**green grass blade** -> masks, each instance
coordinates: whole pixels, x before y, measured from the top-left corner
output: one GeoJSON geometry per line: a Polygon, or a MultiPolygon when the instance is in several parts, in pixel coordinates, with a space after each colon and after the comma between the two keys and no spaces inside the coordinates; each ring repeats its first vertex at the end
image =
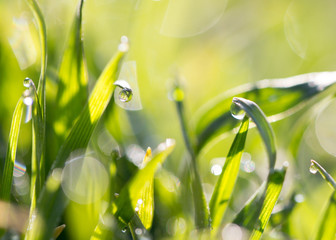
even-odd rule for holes
{"type": "Polygon", "coordinates": [[[0,194],[0,199],[6,201],[10,201],[11,186],[12,188],[13,172],[16,155],[18,139],[22,116],[23,112],[23,107],[24,105],[21,97],[18,102],[14,111],[9,135],[9,140],[6,157],[4,170],[2,176],[1,189],[0,194]]]}
{"type": "Polygon", "coordinates": [[[58,105],[57,112],[63,114],[57,114],[57,118],[54,123],[55,131],[61,138],[62,141],[70,129],[75,119],[77,118],[81,111],[87,100],[87,85],[88,79],[83,47],[82,32],[82,12],[84,1],[80,0],[78,4],[75,17],[70,34],[66,49],[64,53],[59,72],[59,85],[56,101],[58,105]]]}
{"type": "Polygon", "coordinates": [[[210,214],[212,221],[212,226],[215,228],[220,226],[223,217],[227,207],[232,194],[237,177],[239,172],[240,162],[243,151],[248,130],[249,122],[248,117],[245,117],[237,134],[232,144],[227,157],[221,174],[217,182],[209,205],[210,209],[210,214]]]}
{"type": "Polygon", "coordinates": [[[264,231],[268,222],[274,207],[279,197],[283,184],[285,177],[286,172],[286,168],[281,170],[276,170],[269,175],[268,179],[268,183],[266,189],[265,196],[258,219],[256,219],[255,224],[250,239],[253,240],[259,240],[264,231]]]}
{"type": "MultiPolygon", "coordinates": [[[[26,0],[29,6],[30,7],[35,18],[38,26],[38,31],[40,40],[41,52],[41,69],[37,92],[40,100],[41,106],[45,106],[45,79],[47,64],[47,45],[46,28],[45,21],[41,10],[38,4],[35,0],[26,0]]],[[[42,109],[45,110],[45,108],[42,109]]]]}
{"type": "MultiPolygon", "coordinates": [[[[107,216],[112,213],[116,216],[115,217],[123,222],[125,226],[130,223],[134,216],[139,211],[141,207],[138,201],[141,199],[143,204],[149,200],[144,198],[144,191],[146,191],[147,186],[146,184],[153,181],[156,170],[165,160],[175,147],[175,141],[171,139],[167,139],[165,143],[161,143],[158,148],[152,159],[148,162],[144,168],[138,171],[135,175],[124,187],[121,191],[119,196],[116,199],[113,205],[109,206],[107,210],[104,215],[107,216]]],[[[104,236],[108,235],[107,230],[101,220],[96,227],[92,236],[91,239],[95,239],[95,236],[104,236]]],[[[147,205],[148,209],[146,211],[150,212],[152,207],[153,206],[147,205]]]]}
{"type": "Polygon", "coordinates": [[[203,190],[201,178],[198,171],[197,166],[196,156],[193,145],[191,140],[190,134],[186,120],[184,110],[184,93],[182,89],[179,85],[178,78],[173,89],[172,94],[171,94],[174,100],[176,107],[183,136],[186,148],[190,156],[190,168],[191,184],[192,194],[195,212],[195,223],[196,227],[200,229],[208,227],[209,223],[209,216],[207,204],[203,190]]]}
{"type": "Polygon", "coordinates": [[[172,151],[175,145],[175,141],[171,139],[167,139],[166,143],[161,143],[158,148],[158,153],[156,153],[143,169],[139,170],[136,174],[130,181],[122,190],[118,198],[116,199],[115,204],[116,207],[113,214],[127,223],[132,219],[136,208],[139,208],[138,201],[143,193],[143,189],[145,189],[147,182],[153,181],[154,174],[159,165],[163,163],[167,157],[172,151]]]}
{"type": "Polygon", "coordinates": [[[311,173],[316,174],[314,173],[319,172],[320,174],[333,189],[336,190],[336,183],[334,179],[332,177],[319,163],[314,160],[311,160],[310,171],[311,173]]]}
{"type": "Polygon", "coordinates": [[[233,98],[233,103],[246,112],[248,116],[252,118],[252,119],[256,125],[263,140],[265,144],[267,150],[269,161],[269,166],[271,172],[274,169],[276,157],[275,139],[274,134],[272,128],[267,120],[266,116],[257,104],[249,100],[242,98],[235,98],[237,97],[233,98]]]}
{"type": "MultiPolygon", "coordinates": [[[[115,87],[113,84],[117,77],[117,74],[123,57],[128,48],[127,38],[123,37],[122,42],[119,46],[119,50],[106,66],[103,72],[97,81],[87,104],[84,108],[61,148],[57,157],[53,165],[52,170],[63,167],[67,159],[72,152],[78,149],[85,149],[91,137],[92,133],[110,100],[115,87]]],[[[40,196],[39,201],[38,210],[46,227],[38,230],[39,226],[33,223],[31,230],[33,233],[29,239],[49,239],[57,223],[58,219],[63,212],[66,200],[64,198],[64,194],[58,185],[58,188],[51,193],[45,189],[40,196]],[[39,231],[40,231],[37,236],[33,235],[39,231]]],[[[52,178],[52,174],[50,174],[48,178],[52,178]]]]}
{"type": "Polygon", "coordinates": [[[315,239],[318,240],[334,240],[336,236],[336,192],[335,190],[330,198],[328,206],[325,212],[318,231],[317,235],[315,239]]]}
{"type": "Polygon", "coordinates": [[[47,43],[46,26],[44,18],[41,10],[36,0],[26,0],[36,20],[37,24],[39,37],[40,41],[41,55],[41,67],[39,80],[37,90],[38,101],[40,110],[42,117],[42,121],[37,124],[35,120],[35,128],[37,128],[34,134],[33,132],[32,149],[33,153],[40,154],[41,156],[37,158],[39,166],[38,167],[40,170],[39,181],[40,183],[44,182],[46,169],[45,168],[45,144],[46,122],[46,99],[45,92],[46,80],[47,58],[47,43]],[[36,136],[36,131],[37,131],[41,132],[36,136]]]}
{"type": "Polygon", "coordinates": [[[230,109],[232,97],[240,97],[249,99],[257,103],[265,113],[273,121],[279,120],[300,109],[306,104],[308,100],[326,90],[336,82],[336,72],[321,72],[319,73],[310,73],[282,79],[264,80],[251,84],[241,86],[236,89],[226,92],[211,101],[201,108],[194,120],[195,132],[197,136],[197,151],[200,151],[209,141],[222,134],[231,130],[239,124],[239,121],[231,117],[230,109]]]}
{"type": "MultiPolygon", "coordinates": [[[[154,214],[154,179],[150,179],[149,181],[145,182],[143,189],[141,191],[140,196],[141,194],[139,202],[137,202],[138,206],[138,215],[143,225],[146,229],[150,229],[151,228],[154,214]]],[[[142,165],[143,167],[150,161],[151,155],[151,150],[152,149],[148,148],[142,165]]]]}

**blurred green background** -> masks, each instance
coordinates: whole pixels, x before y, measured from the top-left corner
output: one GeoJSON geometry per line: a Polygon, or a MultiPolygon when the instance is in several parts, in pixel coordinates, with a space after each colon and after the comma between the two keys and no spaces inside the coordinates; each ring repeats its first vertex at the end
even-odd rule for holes
{"type": "MultiPolygon", "coordinates": [[[[262,79],[283,78],[304,73],[336,70],[336,2],[331,0],[297,0],[293,1],[261,0],[120,0],[85,0],[83,20],[84,49],[89,72],[89,86],[92,86],[107,62],[116,50],[121,36],[126,34],[130,41],[130,50],[126,60],[136,62],[138,83],[142,107],[142,111],[129,111],[118,108],[122,132],[128,145],[137,143],[143,149],[149,146],[154,148],[167,137],[177,139],[177,148],[163,167],[181,178],[182,159],[185,149],[174,104],[168,97],[176,73],[182,77],[188,121],[192,123],[193,117],[200,107],[214,97],[234,87],[262,79]]],[[[336,130],[335,126],[336,102],[331,100],[320,106],[314,113],[314,119],[308,126],[296,156],[292,156],[288,150],[296,121],[304,112],[298,113],[273,125],[278,144],[278,164],[289,160],[290,166],[282,194],[284,203],[294,191],[305,196],[305,201],[297,205],[289,220],[292,236],[301,239],[307,239],[315,230],[331,190],[320,177],[308,172],[311,157],[319,162],[336,178],[335,149],[336,130]]],[[[23,79],[28,76],[37,82],[40,68],[40,53],[38,37],[34,21],[25,1],[14,0],[10,1],[0,0],[0,158],[4,160],[12,115],[16,103],[23,91],[23,79]]],[[[63,53],[77,3],[73,0],[39,0],[46,21],[48,45],[47,102],[53,102],[56,93],[55,84],[61,57],[63,53]]],[[[235,192],[237,201],[230,207],[233,211],[239,209],[266,176],[267,162],[263,144],[256,131],[251,129],[248,137],[245,157],[250,158],[256,164],[256,170],[250,173],[242,171],[235,192]]],[[[211,194],[217,176],[210,172],[214,164],[222,164],[234,136],[225,139],[206,151],[199,160],[200,169],[205,191],[211,194]]],[[[30,124],[24,124],[21,130],[17,158],[29,168],[31,132],[30,124]]]]}

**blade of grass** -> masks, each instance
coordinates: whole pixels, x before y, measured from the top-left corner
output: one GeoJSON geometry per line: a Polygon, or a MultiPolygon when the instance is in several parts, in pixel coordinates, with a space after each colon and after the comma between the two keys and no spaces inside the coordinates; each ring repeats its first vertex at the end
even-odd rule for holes
{"type": "Polygon", "coordinates": [[[328,206],[325,212],[322,220],[320,224],[318,232],[315,239],[328,240],[333,240],[335,239],[336,231],[336,183],[334,179],[332,177],[319,163],[314,160],[311,160],[310,171],[310,172],[314,174],[317,172],[321,173],[320,174],[325,180],[334,190],[330,198],[328,206]]]}
{"type": "Polygon", "coordinates": [[[310,171],[311,173],[316,174],[314,173],[319,172],[320,174],[331,187],[335,190],[336,190],[336,183],[334,179],[332,177],[319,163],[314,160],[311,160],[310,171]]]}
{"type": "MultiPolygon", "coordinates": [[[[125,227],[130,223],[137,211],[141,210],[140,209],[139,198],[142,202],[146,202],[149,200],[142,197],[147,187],[146,183],[153,181],[154,175],[156,171],[160,164],[162,164],[175,147],[175,141],[171,139],[167,139],[165,143],[160,144],[152,159],[148,162],[144,168],[139,170],[134,176],[124,187],[121,191],[120,194],[112,205],[110,205],[97,225],[90,239],[95,239],[99,236],[103,236],[108,238],[109,232],[108,227],[104,224],[102,220],[107,217],[112,213],[120,222],[119,223],[125,227]]],[[[147,211],[151,211],[148,208],[147,211]]]]}
{"type": "MultiPolygon", "coordinates": [[[[85,149],[89,141],[93,131],[110,100],[115,87],[112,83],[116,80],[121,61],[125,53],[128,49],[127,37],[123,37],[120,45],[119,46],[119,50],[107,65],[97,81],[87,104],[84,108],[61,148],[53,165],[52,169],[62,168],[70,154],[77,149],[85,149]]],[[[29,235],[28,239],[49,239],[57,223],[58,219],[61,215],[66,204],[64,193],[59,187],[49,195],[47,190],[42,191],[42,193],[39,199],[39,206],[38,210],[45,225],[46,226],[40,230],[38,224],[33,223],[31,227],[30,227],[32,234],[29,235]],[[50,198],[50,201],[46,200],[50,198]]],[[[53,177],[50,174],[48,178],[53,177]]]]}
{"type": "Polygon", "coordinates": [[[136,210],[139,210],[138,201],[143,193],[143,191],[146,187],[146,183],[153,180],[155,172],[159,165],[163,163],[169,154],[171,153],[175,146],[175,141],[171,139],[167,139],[166,143],[161,143],[158,147],[158,152],[153,156],[152,160],[147,163],[145,167],[137,172],[136,174],[130,181],[122,190],[119,196],[115,201],[115,206],[113,210],[114,215],[118,218],[121,218],[124,222],[129,223],[135,213],[136,210]]]}
{"type": "Polygon", "coordinates": [[[190,167],[191,183],[195,213],[195,223],[196,227],[200,229],[203,228],[207,228],[209,224],[209,214],[207,204],[204,193],[200,176],[197,168],[196,155],[192,144],[185,117],[183,99],[184,101],[184,93],[182,89],[179,85],[178,79],[176,80],[174,88],[172,92],[172,96],[175,103],[184,140],[186,147],[191,159],[190,167]]]}
{"type": "Polygon", "coordinates": [[[317,234],[315,239],[318,240],[333,240],[335,239],[336,231],[336,189],[331,196],[329,202],[327,209],[326,209],[317,234]]]}
{"type": "Polygon", "coordinates": [[[239,107],[246,112],[247,115],[252,118],[252,119],[256,125],[263,140],[265,144],[268,155],[270,172],[274,169],[276,159],[276,155],[275,140],[273,131],[265,115],[258,105],[252,101],[243,98],[239,98],[235,97],[234,99],[233,97],[233,104],[237,105],[239,107]]]}
{"type": "Polygon", "coordinates": [[[63,114],[57,114],[54,124],[56,134],[58,134],[62,143],[70,129],[74,121],[79,115],[83,105],[87,102],[87,85],[88,79],[86,65],[84,55],[82,35],[82,12],[84,1],[80,0],[78,3],[76,12],[66,49],[64,53],[59,72],[59,86],[56,99],[57,105],[57,112],[63,114]]]}
{"type": "Polygon", "coordinates": [[[9,140],[6,157],[5,162],[4,170],[2,176],[1,188],[0,195],[0,199],[6,201],[10,201],[11,186],[12,188],[13,172],[16,155],[18,139],[21,122],[23,111],[23,106],[24,106],[22,97],[20,98],[17,104],[13,114],[11,126],[9,136],[9,140]]]}
{"type": "Polygon", "coordinates": [[[259,240],[264,231],[268,222],[274,207],[279,197],[283,184],[286,172],[286,166],[284,169],[280,170],[276,170],[269,175],[268,182],[266,189],[265,197],[258,219],[256,219],[256,224],[254,226],[250,239],[253,240],[259,240]]]}
{"type": "Polygon", "coordinates": [[[40,42],[41,52],[41,67],[39,80],[37,90],[38,103],[38,107],[40,108],[39,112],[41,112],[42,120],[38,125],[35,124],[36,131],[41,132],[38,136],[33,133],[32,148],[32,152],[37,154],[39,157],[37,158],[39,171],[39,182],[42,184],[45,180],[46,169],[45,168],[45,144],[46,122],[46,100],[45,92],[46,80],[47,56],[47,43],[46,26],[44,18],[41,10],[38,4],[35,0],[26,0],[36,20],[40,42]]]}
{"type": "Polygon", "coordinates": [[[248,130],[249,123],[249,119],[245,116],[240,128],[232,144],[227,157],[220,176],[217,182],[209,204],[212,227],[216,228],[220,226],[223,217],[227,207],[232,194],[239,170],[241,157],[243,151],[248,130]]]}
{"type": "MultiPolygon", "coordinates": [[[[150,229],[152,225],[154,209],[154,179],[151,179],[145,183],[143,189],[140,194],[141,195],[139,199],[138,200],[137,205],[139,205],[138,209],[138,215],[143,225],[146,229],[150,229]]],[[[150,161],[151,155],[151,148],[148,148],[145,155],[142,166],[143,167],[150,161]]]]}
{"type": "Polygon", "coordinates": [[[336,72],[321,72],[319,73],[310,73],[282,79],[264,80],[251,84],[244,85],[230,91],[226,92],[204,105],[200,110],[194,119],[193,123],[197,137],[197,143],[196,152],[200,152],[206,144],[216,137],[231,130],[239,124],[238,120],[231,117],[230,109],[232,96],[246,98],[256,102],[270,119],[272,121],[277,121],[295,112],[305,106],[308,100],[332,87],[336,81],[336,72]]]}

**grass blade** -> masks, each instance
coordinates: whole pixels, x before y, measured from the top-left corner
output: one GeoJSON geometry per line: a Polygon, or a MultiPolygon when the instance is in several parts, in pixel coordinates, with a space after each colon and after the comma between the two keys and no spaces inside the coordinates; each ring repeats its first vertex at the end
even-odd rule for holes
{"type": "Polygon", "coordinates": [[[318,240],[334,240],[336,235],[336,192],[335,190],[330,198],[328,206],[325,212],[318,231],[317,235],[315,239],[318,240]]]}
{"type": "Polygon", "coordinates": [[[232,144],[227,157],[221,174],[217,182],[209,205],[210,209],[210,214],[212,221],[212,226],[215,228],[220,226],[223,217],[231,197],[238,174],[239,170],[241,157],[244,147],[249,125],[249,121],[248,117],[245,117],[237,134],[232,144]]]}
{"type": "Polygon", "coordinates": [[[84,1],[80,0],[78,4],[75,17],[70,34],[66,49],[64,53],[59,72],[59,85],[56,101],[58,105],[57,108],[57,112],[61,112],[63,114],[57,114],[54,125],[56,134],[60,136],[60,141],[64,140],[74,121],[79,115],[83,105],[87,102],[87,86],[88,78],[84,55],[82,35],[82,12],[84,1]]]}
{"type": "Polygon", "coordinates": [[[271,172],[274,169],[276,157],[275,139],[274,134],[272,128],[267,120],[266,116],[257,104],[249,100],[242,98],[235,98],[237,97],[233,98],[233,103],[246,112],[248,116],[252,118],[252,119],[256,125],[263,140],[265,144],[267,150],[269,161],[269,166],[271,172]]]}
{"type": "Polygon", "coordinates": [[[332,177],[319,163],[314,160],[311,160],[310,171],[313,174],[319,172],[320,174],[325,180],[334,190],[334,191],[330,198],[328,206],[325,212],[315,239],[328,240],[334,240],[336,235],[336,183],[334,179],[332,177]]]}
{"type": "Polygon", "coordinates": [[[224,93],[201,108],[194,121],[195,130],[197,137],[197,152],[201,150],[208,142],[223,133],[230,131],[239,124],[239,121],[231,117],[230,109],[232,96],[240,97],[249,99],[257,103],[265,113],[273,121],[277,121],[302,108],[308,100],[326,90],[336,82],[336,72],[321,72],[319,73],[310,73],[282,79],[264,80],[251,84],[241,86],[236,89],[224,93]]]}
{"type": "Polygon", "coordinates": [[[279,197],[283,184],[286,172],[286,168],[285,168],[281,170],[276,170],[269,175],[268,182],[266,189],[265,198],[262,205],[260,214],[258,218],[256,221],[257,224],[254,225],[253,231],[250,238],[252,240],[259,240],[264,231],[268,222],[274,207],[279,197]]]}
{"type": "Polygon", "coordinates": [[[4,169],[2,176],[1,189],[0,194],[0,199],[6,201],[10,201],[11,186],[12,188],[13,172],[16,155],[18,139],[21,122],[23,111],[23,106],[24,106],[22,98],[20,98],[18,102],[14,111],[9,135],[9,140],[6,157],[4,169]]]}
{"type": "Polygon", "coordinates": [[[116,199],[115,204],[116,207],[114,211],[114,215],[121,218],[127,223],[132,219],[139,200],[146,186],[146,183],[153,180],[155,172],[159,165],[163,163],[167,157],[172,151],[175,145],[175,141],[171,139],[167,139],[166,143],[161,143],[158,148],[158,153],[156,153],[143,169],[139,170],[136,174],[130,181],[122,190],[118,198],[116,199]]]}
{"type": "MultiPolygon", "coordinates": [[[[154,214],[154,179],[151,179],[145,183],[140,195],[141,195],[137,203],[139,206],[138,215],[143,225],[146,229],[150,229],[151,228],[154,214]]],[[[142,164],[143,168],[150,160],[151,156],[151,150],[152,149],[148,148],[142,164]]]]}
{"type": "Polygon", "coordinates": [[[209,215],[206,201],[202,185],[202,183],[197,167],[196,156],[189,132],[187,126],[188,126],[186,122],[184,110],[184,102],[183,104],[184,97],[184,93],[177,80],[175,84],[174,88],[172,92],[172,96],[175,102],[180,124],[186,148],[190,156],[191,161],[190,165],[191,184],[195,213],[195,223],[196,227],[200,229],[203,228],[207,228],[209,224],[209,215]]]}
{"type": "Polygon", "coordinates": [[[334,179],[332,177],[319,163],[314,160],[311,160],[310,171],[312,174],[316,174],[314,173],[319,172],[320,174],[333,189],[336,190],[336,183],[334,179]]]}
{"type": "MultiPolygon", "coordinates": [[[[61,148],[51,170],[53,171],[58,168],[62,168],[70,154],[77,149],[85,149],[89,141],[93,131],[102,115],[112,96],[114,88],[113,82],[116,80],[121,61],[128,48],[127,38],[123,37],[122,42],[119,46],[119,50],[106,66],[103,72],[97,81],[87,104],[84,108],[61,148]]],[[[38,224],[33,223],[31,232],[34,233],[27,239],[49,239],[57,223],[58,219],[61,215],[66,204],[63,191],[59,187],[50,193],[46,188],[42,193],[39,199],[39,206],[38,210],[45,225],[46,226],[40,230],[38,224]]],[[[48,178],[52,178],[52,173],[48,178]]]]}
{"type": "MultiPolygon", "coordinates": [[[[138,171],[135,175],[124,187],[121,191],[119,196],[116,199],[113,205],[108,208],[104,215],[107,216],[112,213],[116,216],[115,217],[123,222],[125,226],[131,222],[137,211],[138,215],[141,207],[138,201],[141,199],[143,204],[149,200],[144,198],[143,199],[144,193],[149,185],[145,185],[149,182],[153,182],[154,175],[159,165],[163,163],[169,154],[171,153],[175,146],[175,141],[171,139],[167,139],[165,143],[161,143],[158,147],[157,151],[154,155],[152,159],[148,162],[144,168],[138,171]]],[[[98,235],[106,237],[108,229],[104,225],[101,220],[96,227],[92,236],[91,239],[96,239],[98,235]]],[[[148,207],[147,211],[151,212],[150,211],[151,206],[146,206],[148,207]]]]}

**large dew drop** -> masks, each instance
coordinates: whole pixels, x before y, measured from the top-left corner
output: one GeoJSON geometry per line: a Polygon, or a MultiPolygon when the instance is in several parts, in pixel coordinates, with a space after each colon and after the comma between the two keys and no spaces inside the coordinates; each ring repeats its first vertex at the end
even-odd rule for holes
{"type": "Polygon", "coordinates": [[[120,98],[118,99],[122,102],[129,102],[132,98],[133,94],[131,89],[129,89],[125,88],[121,90],[118,97],[120,98]]]}
{"type": "Polygon", "coordinates": [[[245,115],[245,111],[240,108],[241,107],[236,104],[236,103],[232,103],[230,109],[231,115],[235,118],[239,120],[242,120],[243,119],[245,115]]]}

